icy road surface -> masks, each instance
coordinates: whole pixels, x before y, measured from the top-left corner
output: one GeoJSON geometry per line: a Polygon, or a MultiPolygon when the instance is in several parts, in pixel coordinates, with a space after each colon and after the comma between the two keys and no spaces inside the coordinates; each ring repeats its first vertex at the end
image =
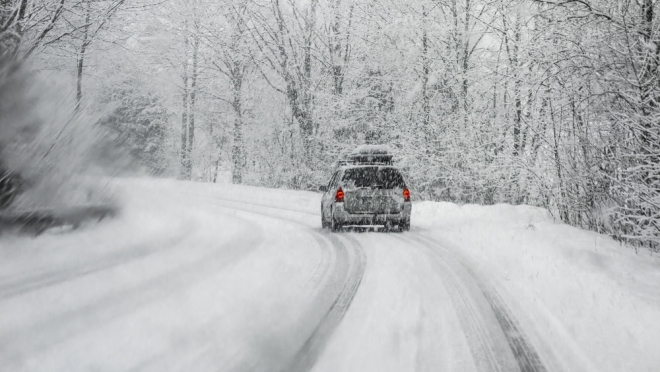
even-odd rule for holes
{"type": "Polygon", "coordinates": [[[53,232],[34,238],[0,236],[0,371],[657,371],[660,367],[660,264],[657,258],[635,253],[606,237],[555,223],[545,210],[522,206],[462,207],[447,203],[415,203],[410,233],[345,232],[334,235],[320,228],[319,207],[320,195],[313,193],[147,179],[118,181],[126,205],[122,214],[113,220],[71,232],[53,232]]]}

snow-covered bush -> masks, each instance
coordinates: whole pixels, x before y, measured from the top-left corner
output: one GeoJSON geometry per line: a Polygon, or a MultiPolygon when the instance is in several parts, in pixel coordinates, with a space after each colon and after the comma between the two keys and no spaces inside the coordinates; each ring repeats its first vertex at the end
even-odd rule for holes
{"type": "Polygon", "coordinates": [[[136,79],[126,79],[108,86],[98,103],[103,107],[99,110],[104,112],[99,121],[100,126],[107,129],[110,137],[115,145],[127,151],[147,173],[154,175],[172,174],[174,165],[172,161],[177,154],[172,154],[172,146],[168,146],[171,140],[170,129],[170,114],[158,96],[144,88],[140,81],[136,79]]]}

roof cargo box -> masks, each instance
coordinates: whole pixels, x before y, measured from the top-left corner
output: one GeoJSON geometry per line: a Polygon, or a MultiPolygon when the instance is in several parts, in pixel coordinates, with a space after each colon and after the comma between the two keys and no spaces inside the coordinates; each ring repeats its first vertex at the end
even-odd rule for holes
{"type": "Polygon", "coordinates": [[[393,155],[390,150],[386,145],[361,145],[348,155],[346,161],[352,164],[362,164],[385,165],[392,165],[393,155]]]}

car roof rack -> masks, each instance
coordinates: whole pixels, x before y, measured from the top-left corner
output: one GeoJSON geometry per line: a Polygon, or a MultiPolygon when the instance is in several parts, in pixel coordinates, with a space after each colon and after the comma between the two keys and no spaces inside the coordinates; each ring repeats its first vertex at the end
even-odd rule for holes
{"type": "Polygon", "coordinates": [[[343,160],[338,161],[338,164],[345,162],[346,164],[359,165],[393,165],[393,155],[388,147],[384,145],[361,145],[354,150],[343,160]]]}

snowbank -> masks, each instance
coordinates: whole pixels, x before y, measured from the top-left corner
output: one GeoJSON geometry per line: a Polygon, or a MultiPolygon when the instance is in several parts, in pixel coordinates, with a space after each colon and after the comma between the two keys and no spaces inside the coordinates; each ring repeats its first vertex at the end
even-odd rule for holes
{"type": "Polygon", "coordinates": [[[457,205],[450,203],[421,202],[414,205],[412,218],[413,230],[431,238],[441,247],[457,254],[505,297],[526,330],[540,343],[549,344],[543,357],[554,361],[554,367],[560,370],[601,371],[657,371],[660,361],[657,351],[657,340],[660,335],[660,259],[645,252],[639,254],[632,248],[624,246],[607,236],[556,222],[546,210],[529,206],[497,205],[493,206],[457,205]]]}
{"type": "Polygon", "coordinates": [[[450,224],[471,222],[494,223],[505,225],[523,225],[527,226],[531,224],[554,221],[553,217],[546,209],[525,205],[514,206],[509,204],[500,204],[489,206],[484,206],[468,204],[460,206],[454,203],[442,202],[423,201],[414,203],[413,207],[412,216],[413,223],[419,226],[428,227],[450,224]]]}

